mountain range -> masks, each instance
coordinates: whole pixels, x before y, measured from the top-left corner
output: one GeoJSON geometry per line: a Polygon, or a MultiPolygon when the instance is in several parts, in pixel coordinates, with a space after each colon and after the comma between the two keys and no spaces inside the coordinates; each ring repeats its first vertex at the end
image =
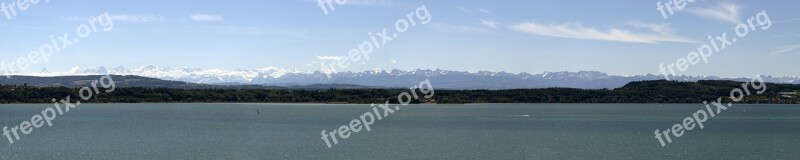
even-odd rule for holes
{"type": "MultiPolygon", "coordinates": [[[[389,88],[402,87],[410,87],[428,78],[437,88],[446,89],[508,89],[531,88],[579,88],[592,89],[621,87],[629,82],[664,79],[662,75],[610,75],[599,71],[559,72],[546,72],[538,74],[522,73],[493,72],[487,71],[473,72],[421,69],[409,71],[397,70],[378,70],[359,72],[340,72],[328,74],[317,71],[306,71],[295,69],[286,69],[275,67],[267,67],[259,69],[249,70],[240,69],[232,70],[192,68],[161,68],[154,65],[149,65],[134,69],[128,69],[121,66],[113,68],[101,67],[85,69],[74,68],[66,72],[50,72],[44,68],[41,73],[23,74],[19,75],[47,77],[86,75],[131,75],[154,78],[165,80],[204,84],[229,85],[295,86],[315,85],[324,84],[346,84],[362,86],[385,87],[389,88]]],[[[750,78],[725,78],[713,76],[676,76],[673,80],[684,81],[711,80],[724,80],[749,81],[750,78]]],[[[800,84],[800,76],[784,77],[762,76],[766,82],[777,83],[800,84]]]]}

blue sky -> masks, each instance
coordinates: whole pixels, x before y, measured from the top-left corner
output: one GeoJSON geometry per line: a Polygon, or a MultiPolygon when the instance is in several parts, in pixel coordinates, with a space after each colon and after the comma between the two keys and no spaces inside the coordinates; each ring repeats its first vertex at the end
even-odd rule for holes
{"type": "Polygon", "coordinates": [[[797,7],[800,2],[788,0],[770,1],[696,1],[665,19],[656,8],[657,0],[577,1],[552,0],[516,1],[441,0],[431,1],[367,0],[350,0],[343,5],[334,5],[335,10],[326,15],[315,0],[241,0],[221,1],[199,0],[168,0],[149,2],[138,1],[42,0],[8,20],[0,14],[0,60],[8,62],[16,60],[50,41],[50,35],[73,33],[78,26],[87,23],[90,18],[107,12],[115,22],[111,31],[94,33],[51,57],[50,62],[33,64],[25,72],[38,72],[42,67],[54,71],[63,71],[75,67],[87,68],[124,66],[132,68],[152,64],[163,67],[189,67],[231,69],[252,69],[272,66],[285,68],[318,69],[317,63],[326,57],[347,55],[348,51],[371,37],[367,33],[394,27],[394,22],[424,4],[432,14],[430,23],[413,27],[383,47],[375,50],[368,61],[353,65],[343,70],[360,71],[375,69],[441,69],[465,71],[496,71],[540,73],[547,71],[600,71],[612,74],[659,74],[658,65],[673,63],[708,41],[707,36],[716,36],[726,32],[731,36],[738,22],[744,22],[763,10],[767,12],[772,22],[770,29],[751,32],[736,43],[710,57],[710,62],[694,65],[681,74],[695,75],[746,76],[761,74],[780,76],[800,76],[797,61],[800,57],[800,13],[797,7]]]}

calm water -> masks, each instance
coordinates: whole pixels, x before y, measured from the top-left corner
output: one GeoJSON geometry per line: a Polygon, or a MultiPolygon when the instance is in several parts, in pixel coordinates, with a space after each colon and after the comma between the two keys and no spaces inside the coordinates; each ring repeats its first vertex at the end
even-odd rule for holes
{"type": "MultiPolygon", "coordinates": [[[[702,107],[698,104],[673,105],[643,104],[496,104],[474,105],[427,105],[405,106],[388,117],[373,124],[372,131],[355,133],[332,148],[327,148],[319,133],[323,130],[332,130],[373,109],[366,105],[262,104],[85,104],[57,118],[53,127],[38,128],[12,145],[3,136],[0,140],[0,159],[250,159],[796,159],[800,158],[800,105],[753,105],[737,104],[705,124],[706,129],[688,131],[665,147],[660,146],[653,133],[655,129],[665,130],[702,107]]],[[[50,105],[0,105],[0,126],[16,126],[50,105]]]]}

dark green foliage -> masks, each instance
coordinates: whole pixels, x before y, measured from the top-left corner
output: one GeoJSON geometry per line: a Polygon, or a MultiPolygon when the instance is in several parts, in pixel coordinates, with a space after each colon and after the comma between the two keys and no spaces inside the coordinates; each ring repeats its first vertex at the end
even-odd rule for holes
{"type": "MultiPolygon", "coordinates": [[[[713,81],[681,82],[660,80],[654,81],[631,82],[623,87],[611,90],[605,89],[582,89],[560,88],[533,89],[495,90],[436,90],[433,98],[439,103],[700,103],[723,97],[723,101],[729,101],[728,97],[733,88],[742,88],[742,82],[726,81],[713,81]]],[[[118,88],[112,93],[102,93],[87,102],[104,103],[135,103],[158,102],[192,102],[213,103],[220,102],[265,103],[381,103],[387,100],[397,104],[397,95],[410,90],[392,89],[338,89],[316,90],[282,89],[192,89],[128,87],[118,88]]],[[[79,88],[55,87],[36,87],[8,85],[0,87],[0,103],[51,103],[53,98],[61,99],[69,95],[75,100],[79,99],[77,95],[79,88]]],[[[762,94],[755,94],[756,89],[749,87],[753,94],[746,97],[741,103],[800,103],[800,99],[795,95],[791,97],[784,97],[778,93],[783,92],[789,92],[800,91],[800,85],[782,84],[767,84],[767,90],[762,94]]],[[[411,103],[420,103],[420,100],[415,100],[411,103]]],[[[425,95],[417,91],[419,95],[425,95]]]]}

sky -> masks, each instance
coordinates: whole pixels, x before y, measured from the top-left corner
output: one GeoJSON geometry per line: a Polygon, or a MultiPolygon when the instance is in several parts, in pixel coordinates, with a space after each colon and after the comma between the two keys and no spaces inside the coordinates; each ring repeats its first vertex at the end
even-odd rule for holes
{"type": "MultiPolygon", "coordinates": [[[[42,0],[22,10],[17,5],[16,14],[10,18],[0,11],[0,60],[7,65],[40,49],[43,45],[55,43],[63,48],[46,59],[19,69],[19,73],[38,72],[45,68],[51,71],[65,71],[74,67],[87,68],[124,66],[130,68],[145,66],[231,69],[255,69],[269,66],[319,71],[322,62],[338,59],[348,59],[348,53],[386,28],[398,36],[378,47],[374,47],[367,60],[362,57],[347,67],[340,67],[338,71],[361,71],[377,69],[440,69],[462,71],[495,71],[539,73],[550,71],[599,71],[617,75],[661,74],[659,64],[668,65],[686,57],[701,46],[710,44],[709,40],[726,33],[728,39],[736,36],[736,25],[754,23],[748,34],[707,57],[708,63],[701,61],[676,74],[736,77],[752,76],[757,74],[779,76],[800,76],[797,61],[800,57],[800,1],[786,0],[762,1],[702,1],[688,2],[683,9],[672,8],[674,12],[666,18],[657,8],[658,0],[585,1],[573,0],[515,0],[493,1],[467,0],[349,0],[342,4],[332,1],[333,10],[326,5],[320,6],[318,0],[169,0],[155,1],[42,0]],[[399,19],[415,23],[404,32],[395,31],[399,19]],[[113,22],[113,27],[91,20],[106,13],[113,22]],[[86,37],[78,37],[77,29],[95,24],[86,37]],[[60,39],[64,33],[78,41],[65,47],[60,39]],[[770,27],[765,27],[766,18],[747,20],[760,14],[769,16],[770,27]],[[427,8],[429,18],[416,14],[422,7],[427,8]]],[[[1,0],[7,6],[16,1],[1,0]]]]}

